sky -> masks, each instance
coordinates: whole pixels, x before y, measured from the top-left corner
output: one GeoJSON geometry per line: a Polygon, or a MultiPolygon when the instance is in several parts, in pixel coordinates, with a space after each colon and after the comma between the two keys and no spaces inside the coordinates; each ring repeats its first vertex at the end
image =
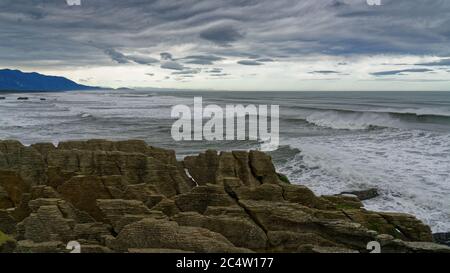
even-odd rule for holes
{"type": "Polygon", "coordinates": [[[82,84],[115,88],[119,87],[140,88],[151,87],[160,88],[258,91],[373,90],[377,91],[420,90],[450,91],[450,0],[381,0],[381,5],[370,5],[364,0],[126,0],[0,0],[0,67],[63,76],[82,84]]]}

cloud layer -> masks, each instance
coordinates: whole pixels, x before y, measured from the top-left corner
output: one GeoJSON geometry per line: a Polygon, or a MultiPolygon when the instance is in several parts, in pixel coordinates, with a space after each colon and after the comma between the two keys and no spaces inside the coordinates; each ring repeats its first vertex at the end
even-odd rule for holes
{"type": "Polygon", "coordinates": [[[370,6],[363,0],[185,0],[181,1],[173,0],[96,0],[82,1],[82,6],[68,6],[65,0],[1,0],[0,5],[0,58],[5,66],[55,69],[59,67],[152,66],[168,72],[186,71],[182,75],[197,74],[202,71],[207,75],[213,74],[217,77],[240,74],[244,68],[264,69],[284,63],[292,67],[312,60],[323,61],[321,65],[306,67],[304,73],[314,77],[345,74],[334,66],[323,60],[337,59],[342,63],[352,62],[356,59],[374,56],[429,56],[430,60],[407,64],[414,66],[406,68],[391,66],[384,70],[379,67],[365,74],[371,76],[416,74],[429,72],[429,67],[435,69],[448,69],[450,52],[450,1],[436,0],[382,0],[383,6],[370,6]],[[208,73],[207,69],[222,68],[219,73],[208,73]]]}

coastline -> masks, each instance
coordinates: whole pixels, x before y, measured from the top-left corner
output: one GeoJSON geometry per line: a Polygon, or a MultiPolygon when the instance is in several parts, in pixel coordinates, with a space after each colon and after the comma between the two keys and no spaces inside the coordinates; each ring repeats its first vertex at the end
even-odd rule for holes
{"type": "Polygon", "coordinates": [[[49,143],[34,144],[27,147],[16,141],[0,141],[0,237],[8,239],[0,241],[0,252],[66,252],[66,244],[70,241],[80,242],[82,252],[220,252],[310,252],[317,253],[340,252],[368,252],[367,244],[373,241],[380,242],[382,252],[449,252],[450,248],[434,243],[430,228],[409,214],[374,212],[365,210],[361,201],[356,197],[348,195],[317,196],[306,187],[290,184],[282,175],[277,173],[269,155],[259,151],[219,152],[210,150],[195,156],[189,156],[179,162],[174,151],[149,146],[143,141],[133,140],[117,142],[102,140],[60,142],[57,147],[49,143]]]}

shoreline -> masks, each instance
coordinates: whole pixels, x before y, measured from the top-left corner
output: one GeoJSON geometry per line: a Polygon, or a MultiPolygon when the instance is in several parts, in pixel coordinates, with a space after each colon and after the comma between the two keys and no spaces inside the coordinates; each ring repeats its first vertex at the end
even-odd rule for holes
{"type": "Polygon", "coordinates": [[[449,252],[450,248],[434,243],[430,228],[413,216],[405,214],[366,211],[358,198],[344,195],[317,196],[306,187],[291,184],[276,171],[269,155],[256,151],[217,152],[212,150],[178,161],[174,151],[157,148],[138,140],[118,141],[95,140],[61,142],[57,147],[49,143],[34,144],[26,148],[18,141],[0,141],[0,230],[9,238],[8,243],[0,243],[0,252],[65,252],[65,243],[75,240],[80,243],[83,252],[127,252],[182,251],[207,253],[240,252],[282,253],[303,252],[323,253],[336,252],[368,252],[367,244],[372,241],[380,242],[383,252],[449,252]]]}
{"type": "MultiPolygon", "coordinates": [[[[362,188],[360,189],[347,190],[342,192],[337,191],[333,193],[323,194],[326,195],[343,195],[347,194],[352,195],[357,195],[358,193],[371,192],[375,190],[383,190],[379,188],[362,188]]],[[[437,236],[435,237],[440,238],[440,241],[450,246],[448,242],[449,240],[444,238],[450,234],[448,230],[443,229],[441,230],[432,230],[432,234],[437,236]]],[[[59,143],[72,142],[81,142],[101,140],[102,141],[106,139],[74,139],[72,140],[64,140],[52,142],[48,142],[47,144],[51,143],[54,147],[58,147],[59,143]]],[[[401,213],[414,215],[417,218],[417,216],[412,213],[399,210],[390,210],[373,208],[369,210],[377,212],[401,213]]],[[[369,198],[359,198],[365,208],[368,201],[374,199],[381,197],[381,193],[379,191],[376,195],[369,198]]],[[[186,157],[198,155],[194,153],[190,154],[179,155],[175,150],[176,161],[181,161],[181,163],[186,157]]],[[[121,138],[115,139],[109,139],[105,141],[118,142],[128,141],[121,138]]],[[[31,147],[37,143],[20,143],[26,147],[31,147]]],[[[272,157],[273,155],[273,151],[262,151],[272,157]]],[[[298,185],[308,187],[308,186],[301,183],[295,183],[295,180],[293,184],[298,185]]],[[[251,149],[241,149],[240,152],[246,151],[250,153],[251,149]]],[[[276,172],[282,172],[279,167],[275,166],[276,172]]],[[[322,194],[319,194],[312,189],[311,190],[315,194],[320,196],[322,194]]],[[[427,221],[419,218],[423,223],[427,221]]],[[[8,139],[3,140],[1,138],[0,141],[7,141],[8,139]]],[[[151,145],[144,141],[147,145],[151,146],[151,145]]],[[[164,146],[163,150],[168,150],[164,146]]],[[[301,151],[297,149],[300,154],[301,151]]],[[[427,225],[431,228],[433,226],[427,225]]],[[[225,151],[230,153],[231,151],[225,151]]]]}

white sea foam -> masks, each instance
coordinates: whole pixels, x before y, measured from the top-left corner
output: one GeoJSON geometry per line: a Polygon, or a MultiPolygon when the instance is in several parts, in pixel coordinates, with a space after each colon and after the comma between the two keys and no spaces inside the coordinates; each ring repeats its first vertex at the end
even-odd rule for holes
{"type": "Polygon", "coordinates": [[[361,130],[368,129],[375,126],[382,127],[390,127],[397,128],[402,127],[401,121],[397,119],[392,117],[387,113],[354,112],[348,113],[341,112],[330,110],[326,111],[315,111],[306,116],[305,120],[308,122],[318,126],[336,129],[361,130]]]}
{"type": "Polygon", "coordinates": [[[375,187],[379,189],[381,193],[380,197],[365,202],[366,208],[374,210],[404,212],[412,214],[429,224],[435,232],[448,232],[450,228],[450,163],[450,134],[444,134],[416,131],[386,130],[379,133],[365,133],[337,136],[305,137],[300,140],[296,139],[291,139],[287,141],[291,146],[301,149],[301,153],[292,160],[282,166],[280,171],[286,173],[292,180],[310,187],[318,194],[334,194],[348,190],[365,189],[375,187]]]}
{"type": "MultiPolygon", "coordinates": [[[[280,171],[288,174],[291,179],[309,186],[318,194],[335,194],[341,191],[374,187],[380,188],[382,196],[364,203],[369,209],[407,212],[417,216],[431,226],[434,231],[450,232],[450,129],[450,123],[444,115],[450,112],[448,97],[440,94],[411,94],[410,103],[404,101],[403,94],[390,94],[375,98],[370,94],[357,99],[349,99],[348,95],[335,95],[331,100],[328,94],[319,95],[305,94],[284,94],[279,102],[281,111],[281,144],[301,149],[302,153],[280,166],[280,171]],[[437,115],[441,117],[417,117],[419,115],[437,115]],[[320,110],[327,107],[332,109],[320,110]]],[[[175,104],[192,104],[192,96],[179,96],[174,93],[162,96],[151,92],[109,91],[19,94],[29,97],[29,101],[17,101],[18,94],[6,95],[6,100],[0,100],[0,139],[16,139],[28,144],[45,141],[55,143],[71,139],[104,138],[123,139],[136,138],[145,140],[153,145],[176,149],[179,154],[191,154],[210,149],[228,150],[235,149],[247,149],[258,144],[242,142],[174,143],[170,136],[170,109],[175,104]]],[[[270,104],[273,100],[272,94],[260,94],[256,100],[253,92],[246,101],[242,99],[242,94],[229,93],[216,95],[208,93],[209,103],[221,105],[228,103],[253,103],[270,104]]],[[[272,150],[270,146],[264,144],[263,149],[272,150]]]]}

